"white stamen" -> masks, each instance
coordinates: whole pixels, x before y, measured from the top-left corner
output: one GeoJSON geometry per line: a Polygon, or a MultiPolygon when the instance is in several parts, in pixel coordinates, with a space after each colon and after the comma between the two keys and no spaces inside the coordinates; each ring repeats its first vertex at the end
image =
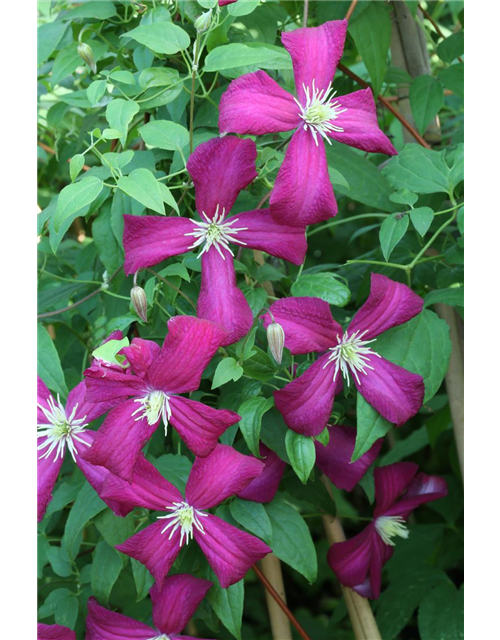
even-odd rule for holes
{"type": "Polygon", "coordinates": [[[67,416],[65,407],[62,404],[58,395],[57,404],[51,396],[47,400],[49,407],[48,409],[40,404],[36,404],[42,411],[48,422],[37,424],[38,433],[36,437],[40,438],[45,437],[46,439],[42,444],[38,446],[38,450],[48,449],[40,456],[40,459],[49,458],[55,449],[56,453],[53,462],[57,461],[59,457],[62,459],[67,446],[74,461],[78,452],[74,444],[73,439],[87,446],[91,445],[76,435],[83,432],[88,423],[85,423],[86,415],[81,419],[75,419],[78,403],[76,403],[69,417],[67,416]]]}
{"type": "Polygon", "coordinates": [[[380,536],[385,544],[391,546],[395,546],[395,542],[391,538],[398,536],[407,539],[410,533],[406,527],[404,518],[400,516],[381,516],[375,520],[375,527],[380,536]]]}
{"type": "Polygon", "coordinates": [[[192,249],[205,243],[203,248],[197,256],[199,258],[212,247],[213,245],[224,260],[226,260],[221,247],[230,252],[234,258],[234,254],[227,243],[231,242],[246,246],[245,242],[238,240],[234,237],[238,232],[247,230],[249,228],[232,228],[232,226],[239,218],[233,218],[223,224],[225,213],[225,207],[219,215],[219,205],[217,205],[215,213],[211,220],[204,211],[202,214],[207,222],[191,220],[196,230],[183,235],[188,236],[194,236],[196,240],[188,249],[192,249]]]}
{"type": "Polygon", "coordinates": [[[154,636],[156,637],[149,639],[152,640],[170,640],[170,638],[169,636],[165,634],[160,634],[162,635],[154,636]]]}
{"type": "Polygon", "coordinates": [[[139,414],[135,421],[137,421],[145,417],[150,425],[156,424],[161,417],[163,421],[165,429],[165,436],[167,433],[167,429],[169,421],[171,417],[171,410],[169,402],[170,397],[162,391],[154,390],[141,398],[137,398],[133,401],[140,404],[139,408],[131,414],[134,415],[139,414]]]}
{"type": "Polygon", "coordinates": [[[201,517],[206,517],[210,514],[195,509],[186,502],[176,502],[171,506],[165,508],[174,512],[165,516],[159,516],[158,519],[170,519],[171,521],[161,532],[161,534],[165,533],[168,529],[172,528],[169,537],[169,541],[177,529],[181,528],[180,546],[182,547],[184,540],[188,545],[190,539],[193,539],[193,526],[205,536],[205,531],[199,519],[201,517]]]}
{"type": "Polygon", "coordinates": [[[333,100],[336,93],[332,88],[331,82],[325,90],[318,90],[315,86],[315,81],[313,78],[312,85],[312,89],[303,85],[306,102],[303,106],[296,98],[294,98],[301,110],[300,116],[304,121],[304,130],[310,129],[317,146],[318,140],[317,134],[320,134],[330,145],[331,143],[327,133],[333,131],[340,132],[344,132],[343,128],[332,123],[340,114],[346,112],[347,108],[341,109],[341,103],[337,100],[333,100]]]}
{"type": "Polygon", "coordinates": [[[381,357],[378,353],[365,346],[376,340],[362,340],[368,329],[360,333],[356,331],[350,337],[346,331],[342,336],[337,336],[338,345],[329,349],[331,353],[324,368],[334,362],[335,366],[333,379],[336,381],[339,370],[350,385],[349,371],[353,374],[358,384],[361,384],[358,374],[358,371],[367,376],[367,370],[373,370],[373,367],[368,364],[371,356],[381,357]]]}

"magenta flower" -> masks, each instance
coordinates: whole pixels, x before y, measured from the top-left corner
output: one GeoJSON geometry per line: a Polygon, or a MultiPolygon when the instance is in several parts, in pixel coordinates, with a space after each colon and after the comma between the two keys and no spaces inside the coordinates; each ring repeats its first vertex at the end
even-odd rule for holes
{"type": "Polygon", "coordinates": [[[241,454],[228,446],[219,444],[208,457],[195,459],[186,487],[185,497],[149,463],[137,466],[131,484],[111,475],[107,478],[102,494],[107,498],[166,513],[156,522],[116,547],[120,551],[138,560],[145,565],[160,585],[168,573],[182,546],[194,538],[201,548],[224,589],[242,579],[252,564],[271,552],[270,548],[257,538],[206,512],[244,489],[251,481],[262,473],[264,464],[255,458],[241,454]]]}
{"type": "Polygon", "coordinates": [[[266,72],[260,71],[242,76],[232,81],[220,101],[219,129],[223,133],[261,135],[296,130],[289,144],[270,199],[271,214],[276,221],[301,227],[327,219],[337,214],[337,205],[329,176],[324,144],[332,139],[365,151],[393,155],[397,153],[391,142],[379,128],[374,100],[370,88],[336,98],[331,86],[337,65],[342,55],[347,27],[347,20],[327,22],[316,28],[303,28],[282,34],[282,43],[292,57],[297,98],[283,89],[266,72]]]}
{"type": "Polygon", "coordinates": [[[354,427],[343,425],[327,426],[330,437],[326,446],[315,440],[316,458],[316,464],[322,473],[329,478],[336,487],[351,492],[365,474],[367,470],[375,460],[379,453],[383,443],[383,438],[376,441],[368,451],[352,464],[351,461],[355,446],[356,431],[354,427]]]}
{"type": "Polygon", "coordinates": [[[251,483],[236,495],[241,498],[252,501],[262,503],[271,502],[277,491],[287,464],[279,458],[277,454],[260,442],[259,450],[260,454],[263,458],[264,466],[262,473],[250,482],[251,483]]]}
{"type": "Polygon", "coordinates": [[[218,5],[221,7],[225,6],[229,4],[235,3],[238,0],[218,0],[218,5]]]}
{"type": "Polygon", "coordinates": [[[74,631],[66,627],[59,625],[49,625],[38,623],[37,626],[37,640],[76,640],[76,635],[74,631]]]}
{"type": "Polygon", "coordinates": [[[402,462],[383,467],[374,470],[376,508],[374,512],[374,520],[360,533],[352,539],[332,545],[328,553],[328,563],[342,584],[353,589],[364,597],[378,598],[380,594],[382,566],[392,557],[395,543],[393,539],[397,536],[406,538],[410,535],[405,525],[408,516],[417,506],[447,496],[446,482],[439,477],[418,473],[418,465],[410,462],[402,462]]]}
{"type": "Polygon", "coordinates": [[[168,321],[168,333],[161,348],[154,342],[138,338],[133,339],[131,345],[119,351],[128,358],[129,369],[117,371],[109,368],[94,366],[85,371],[87,391],[86,399],[90,402],[121,401],[119,405],[109,413],[96,435],[93,445],[85,454],[85,459],[95,465],[102,465],[125,480],[131,481],[135,464],[142,449],[162,420],[166,431],[170,422],[191,450],[198,456],[207,456],[215,447],[219,437],[227,428],[240,420],[240,416],[232,411],[215,409],[180,395],[198,389],[203,371],[224,340],[225,331],[216,324],[190,316],[177,316],[168,321]]]}
{"type": "Polygon", "coordinates": [[[186,164],[194,183],[199,221],[181,217],[136,216],[124,215],[125,272],[129,274],[200,246],[202,272],[201,287],[197,310],[197,316],[215,322],[229,330],[224,345],[234,343],[249,332],[253,320],[251,310],[242,292],[237,286],[231,244],[260,250],[297,264],[303,263],[307,247],[304,229],[277,224],[266,209],[240,213],[226,219],[239,193],[258,175],[255,170],[256,146],[252,140],[230,137],[221,139],[217,138],[199,145],[186,164]]]}
{"type": "MultiPolygon", "coordinates": [[[[70,392],[65,407],[58,397],[56,401],[42,380],[37,378],[37,404],[38,454],[37,467],[38,483],[37,516],[38,521],[42,520],[52,496],[52,492],[62,466],[66,449],[79,467],[92,487],[100,494],[103,482],[109,471],[101,466],[94,466],[83,457],[83,453],[91,446],[96,432],[86,430],[88,424],[99,417],[116,404],[113,400],[92,404],[85,401],[85,383],[81,382],[70,392]]],[[[117,515],[126,515],[134,506],[118,505],[112,501],[107,503],[117,515]]]]}
{"type": "MultiPolygon", "coordinates": [[[[377,336],[391,328],[407,322],[422,311],[423,300],[408,287],[379,274],[372,273],[370,297],[356,314],[345,331],[332,317],[328,303],[317,298],[288,298],[276,301],[270,308],[276,322],[282,325],[285,333],[285,345],[294,354],[304,354],[316,351],[325,353],[299,377],[274,394],[275,404],[290,428],[299,433],[310,436],[318,435],[324,428],[330,416],[335,395],[341,391],[343,377],[349,385],[351,375],[358,391],[384,418],[398,426],[402,425],[418,412],[422,404],[424,395],[424,383],[422,377],[384,359],[370,347],[375,341],[377,336]]],[[[264,317],[264,327],[272,321],[267,313],[264,317]]]]}
{"type": "Polygon", "coordinates": [[[153,623],[155,628],[121,614],[109,610],[99,605],[93,597],[88,600],[88,616],[86,622],[87,627],[86,640],[194,640],[180,634],[213,584],[209,581],[193,577],[187,574],[177,574],[166,579],[160,589],[155,584],[150,591],[153,609],[153,623]]]}

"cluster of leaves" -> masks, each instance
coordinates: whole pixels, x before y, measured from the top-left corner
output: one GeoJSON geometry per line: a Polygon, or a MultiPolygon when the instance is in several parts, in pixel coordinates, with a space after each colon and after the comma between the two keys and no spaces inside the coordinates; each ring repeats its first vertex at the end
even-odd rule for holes
{"type": "MultiPolygon", "coordinates": [[[[457,59],[463,52],[463,2],[426,3],[447,38],[440,37],[427,20],[423,25],[433,73],[414,78],[390,63],[391,8],[382,2],[359,2],[350,21],[344,63],[386,97],[407,90],[415,126],[421,134],[439,116],[442,137],[435,149],[404,143],[401,124],[383,109],[379,121],[401,153],[388,162],[334,142],[327,150],[330,174],[339,203],[338,217],[308,230],[309,249],[305,265],[299,268],[269,256],[263,263],[245,248],[234,261],[239,283],[256,319],[249,336],[215,356],[194,399],[239,412],[243,419],[223,435],[220,441],[257,456],[259,439],[289,464],[276,498],[268,506],[236,499],[218,508],[217,515],[265,540],[284,564],[288,603],[314,639],[352,637],[339,587],[325,560],[327,545],[319,515],[340,513],[348,533],[359,531],[358,518],[370,516],[374,493],[372,468],[351,496],[334,489],[335,504],[318,477],[313,440],[289,431],[273,405],[272,391],[287,384],[291,365],[297,363],[299,375],[310,363],[310,356],[293,359],[287,350],[279,367],[270,356],[259,315],[277,296],[318,296],[333,306],[334,318],[346,323],[368,294],[370,273],[375,270],[410,285],[425,301],[426,310],[414,320],[381,336],[375,347],[385,358],[425,377],[426,397],[420,414],[397,431],[352,389],[335,401],[333,420],[357,425],[356,459],[377,439],[391,432],[376,465],[412,458],[427,472],[446,476],[450,489],[449,497],[418,512],[408,540],[400,540],[385,573],[386,588],[375,608],[383,639],[402,637],[460,638],[462,543],[461,486],[447,395],[442,384],[451,350],[447,326],[430,308],[444,302],[463,314],[463,66],[457,59]]],[[[194,119],[189,121],[196,17],[217,4],[212,0],[173,2],[124,0],[75,3],[60,0],[39,3],[38,73],[39,79],[39,373],[50,389],[64,397],[81,379],[93,350],[114,330],[162,342],[169,317],[194,313],[200,286],[200,262],[193,253],[171,259],[139,277],[148,299],[148,323],[141,322],[130,303],[132,280],[123,273],[123,214],[193,215],[194,194],[185,166],[191,148],[218,135],[218,103],[231,78],[262,68],[293,92],[292,61],[280,44],[279,32],[301,22],[303,2],[243,0],[223,9],[197,43],[201,54],[195,82],[194,119]],[[91,47],[90,63],[79,55],[79,42],[91,47]]],[[[39,527],[40,620],[72,627],[83,634],[88,596],[145,622],[152,614],[147,594],[153,580],[144,566],[113,549],[148,521],[148,513],[138,508],[124,519],[113,516],[73,464],[64,464],[48,513],[39,527]]],[[[174,569],[212,578],[215,585],[194,618],[200,636],[270,638],[263,590],[254,575],[223,591],[199,552],[191,545],[183,550],[174,569]]],[[[256,138],[258,177],[237,201],[234,212],[253,210],[271,188],[283,158],[284,134],[256,138]]],[[[193,458],[171,429],[166,439],[159,429],[146,449],[147,456],[175,486],[183,491],[193,458]]],[[[310,2],[309,26],[344,17],[350,2],[310,2]]],[[[357,89],[349,76],[339,73],[335,82],[339,95],[357,89]]],[[[406,2],[414,16],[418,3],[406,2]]]]}

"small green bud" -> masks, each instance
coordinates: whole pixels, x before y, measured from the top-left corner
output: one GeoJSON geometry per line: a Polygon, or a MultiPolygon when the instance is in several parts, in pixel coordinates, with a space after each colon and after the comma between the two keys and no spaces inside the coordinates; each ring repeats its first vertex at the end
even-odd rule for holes
{"type": "Polygon", "coordinates": [[[94,55],[92,49],[89,44],[83,43],[79,43],[77,50],[78,54],[83,61],[87,63],[87,64],[94,74],[97,72],[96,61],[95,63],[94,55]]]}
{"type": "Polygon", "coordinates": [[[145,322],[147,322],[147,299],[146,294],[143,288],[137,285],[132,288],[131,293],[131,299],[134,309],[139,317],[145,322]]]}
{"type": "Polygon", "coordinates": [[[212,11],[211,9],[207,12],[202,14],[195,20],[194,25],[199,35],[208,30],[210,26],[212,17],[212,11]]]}
{"type": "Polygon", "coordinates": [[[267,327],[267,336],[269,348],[273,357],[278,364],[281,364],[283,352],[285,335],[283,328],[279,323],[274,322],[267,327]]]}

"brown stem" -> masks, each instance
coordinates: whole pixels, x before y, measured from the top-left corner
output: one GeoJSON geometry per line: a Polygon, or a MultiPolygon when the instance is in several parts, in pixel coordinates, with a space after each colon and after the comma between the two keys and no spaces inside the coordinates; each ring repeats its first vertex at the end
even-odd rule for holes
{"type": "MultiPolygon", "coordinates": [[[[419,3],[418,7],[424,16],[430,21],[437,33],[440,37],[444,38],[446,37],[441,30],[438,24],[428,12],[423,8],[421,3],[419,3]]],[[[463,65],[463,59],[459,56],[457,58],[463,65]]]]}
{"type": "Polygon", "coordinates": [[[297,620],[285,603],[276,591],[269,581],[256,564],[253,564],[252,567],[258,577],[264,585],[278,605],[282,610],[293,625],[303,640],[311,640],[310,638],[297,620]]]}
{"type": "Polygon", "coordinates": [[[174,290],[186,300],[196,312],[196,306],[188,296],[178,288],[166,279],[156,272],[149,268],[147,268],[144,270],[149,272],[158,278],[168,286],[174,290]]]}
{"type": "MultiPolygon", "coordinates": [[[[265,592],[271,627],[272,635],[274,640],[292,640],[292,634],[289,619],[275,600],[270,592],[266,588],[265,592]]],[[[286,596],[280,560],[274,554],[270,553],[259,562],[262,572],[276,591],[286,605],[286,596]]]]}
{"type": "Polygon", "coordinates": [[[348,10],[345,16],[345,20],[348,21],[349,21],[354,11],[357,4],[358,0],[352,0],[348,10]]]}
{"type": "Polygon", "coordinates": [[[304,0],[304,5],[303,20],[302,25],[303,27],[307,27],[308,18],[309,0],[304,0]]]}

